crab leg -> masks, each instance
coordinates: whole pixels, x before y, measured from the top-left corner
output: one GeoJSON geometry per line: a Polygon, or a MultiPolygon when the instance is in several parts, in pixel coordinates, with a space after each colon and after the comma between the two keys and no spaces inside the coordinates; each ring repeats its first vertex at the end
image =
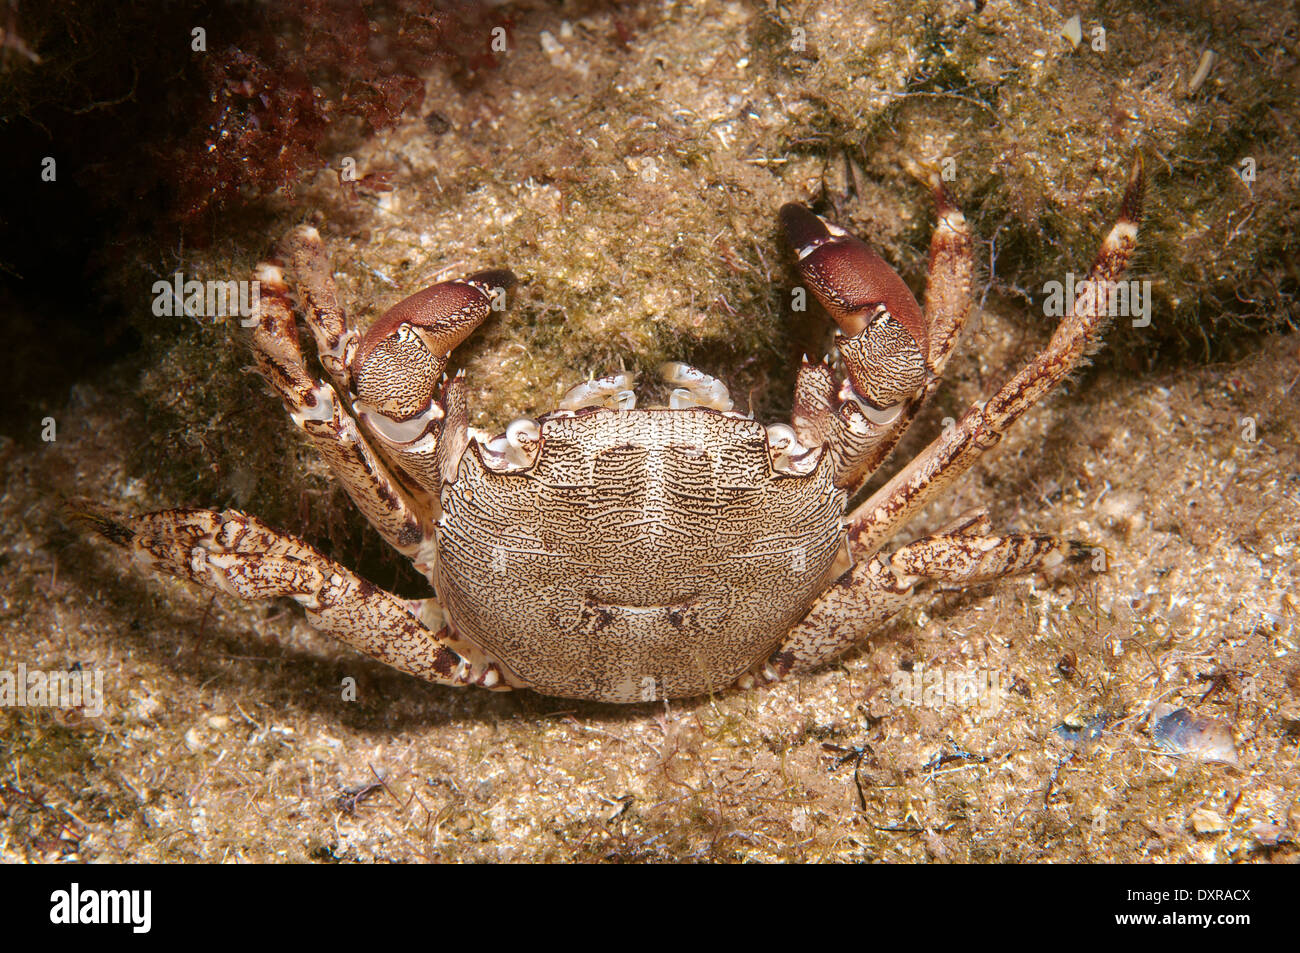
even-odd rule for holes
{"type": "Polygon", "coordinates": [[[909,521],[919,510],[942,493],[996,443],[1016,419],[1060,384],[1099,342],[1107,324],[1104,289],[1120,278],[1135,248],[1144,184],[1140,154],[1130,177],[1118,219],[1103,242],[1083,289],[1044,350],[984,404],[971,407],[956,425],[939,438],[851,514],[848,521],[850,544],[855,556],[870,556],[909,521]]]}
{"type": "Polygon", "coordinates": [[[1012,575],[1041,572],[1068,561],[1077,562],[1092,559],[1092,548],[1043,534],[981,535],[958,532],[925,537],[907,545],[891,555],[875,555],[859,561],[821,594],[808,613],[764,663],[736,682],[739,687],[776,681],[793,672],[810,670],[839,656],[903,608],[911,598],[915,586],[922,581],[934,581],[962,587],[981,584],[1012,575]]]}
{"type": "Polygon", "coordinates": [[[345,313],[340,305],[328,258],[323,248],[319,232],[313,227],[304,224],[290,232],[282,242],[283,252],[289,260],[299,304],[303,310],[305,322],[315,338],[319,360],[342,394],[350,393],[352,387],[350,364],[356,348],[356,333],[348,327],[345,313]]]}
{"type": "Polygon", "coordinates": [[[937,214],[937,223],[931,239],[927,285],[924,302],[924,309],[929,341],[929,365],[932,377],[926,391],[927,395],[937,389],[938,381],[968,319],[972,301],[971,290],[973,263],[971,235],[965,218],[940,178],[936,174],[932,180],[932,192],[937,214]]]}
{"type": "Polygon", "coordinates": [[[932,191],[938,219],[931,242],[924,312],[928,340],[927,381],[922,391],[904,404],[898,416],[855,462],[851,471],[855,478],[848,484],[851,494],[856,492],[873,472],[887,459],[914,419],[940,387],[944,369],[968,320],[971,305],[972,239],[965,218],[940,178],[933,175],[932,191]]]}
{"type": "MultiPolygon", "coordinates": [[[[473,685],[502,690],[509,689],[495,663],[470,660],[448,645],[447,631],[433,632],[401,599],[362,579],[300,539],[279,532],[255,518],[233,510],[166,510],[130,517],[90,503],[73,503],[71,515],[154,569],[247,600],[287,596],[302,604],[312,625],[377,660],[419,678],[438,684],[461,687],[473,685]]],[[[437,618],[424,604],[421,615],[437,618]]]]}

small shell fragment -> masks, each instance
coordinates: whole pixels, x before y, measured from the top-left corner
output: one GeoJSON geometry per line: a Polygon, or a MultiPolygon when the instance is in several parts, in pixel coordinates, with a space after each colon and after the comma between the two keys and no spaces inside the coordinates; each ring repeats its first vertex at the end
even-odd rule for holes
{"type": "Polygon", "coordinates": [[[1202,808],[1194,811],[1190,819],[1191,828],[1198,834],[1219,833],[1228,830],[1228,824],[1222,816],[1214,811],[1202,808]]]}
{"type": "Polygon", "coordinates": [[[1189,96],[1195,94],[1204,83],[1212,69],[1216,56],[1213,50],[1207,48],[1201,55],[1195,72],[1189,81],[1187,93],[1189,96]]]}
{"type": "Polygon", "coordinates": [[[1110,713],[1102,712],[1087,716],[1079,712],[1074,712],[1064,718],[1063,722],[1054,729],[1055,734],[1068,743],[1089,748],[1101,739],[1105,730],[1115,719],[1110,713]]]}
{"type": "Polygon", "coordinates": [[[1249,833],[1262,846],[1270,847],[1289,840],[1288,833],[1284,827],[1270,822],[1260,822],[1252,826],[1249,833]]]}
{"type": "Polygon", "coordinates": [[[1077,50],[1082,38],[1081,17],[1076,13],[1066,21],[1062,28],[1061,33],[1071,44],[1077,50]]]}
{"type": "Polygon", "coordinates": [[[1162,704],[1155,706],[1152,713],[1151,734],[1156,743],[1173,754],[1204,761],[1215,761],[1238,767],[1239,761],[1231,727],[1222,720],[1195,715],[1187,709],[1162,704]]]}

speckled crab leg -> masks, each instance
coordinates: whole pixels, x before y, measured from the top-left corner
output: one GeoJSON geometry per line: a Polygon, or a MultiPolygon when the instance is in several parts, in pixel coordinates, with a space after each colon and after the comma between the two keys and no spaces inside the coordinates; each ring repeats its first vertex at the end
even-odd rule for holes
{"type": "Polygon", "coordinates": [[[1106,297],[1094,291],[1120,279],[1135,249],[1144,188],[1143,166],[1139,155],[1131,174],[1117,220],[1102,244],[1082,290],[1043,351],[986,402],[971,407],[964,416],[851,514],[848,520],[850,546],[856,557],[872,555],[929,503],[941,495],[989,449],[996,444],[1015,420],[1059,385],[1099,343],[1110,318],[1102,304],[1106,297]]]}
{"type": "MultiPolygon", "coordinates": [[[[1041,572],[1068,561],[1076,563],[1092,559],[1092,548],[1043,534],[988,535],[977,532],[928,536],[909,544],[890,555],[875,555],[859,561],[816,599],[812,608],[767,660],[738,681],[738,687],[777,681],[793,672],[807,671],[838,657],[904,607],[912,597],[915,585],[928,580],[956,586],[973,586],[1013,575],[1041,572]]],[[[970,528],[978,531],[984,527],[977,523],[970,528]]]]}
{"type": "Polygon", "coordinates": [[[856,462],[857,477],[850,485],[850,493],[856,492],[870,475],[884,463],[916,417],[942,384],[942,374],[968,319],[972,302],[971,287],[973,267],[972,239],[965,217],[936,173],[932,178],[932,191],[937,214],[937,223],[932,235],[929,259],[928,280],[923,308],[927,329],[927,379],[922,391],[904,405],[898,417],[856,462]]]}
{"type": "Polygon", "coordinates": [[[343,395],[352,391],[351,363],[356,349],[357,333],[348,327],[346,316],[340,305],[329,259],[324,250],[319,232],[313,226],[303,225],[291,231],[282,242],[282,253],[288,258],[297,298],[307,326],[314,334],[319,361],[343,395]]]}
{"type": "Polygon", "coordinates": [[[170,510],[129,517],[91,503],[78,502],[71,505],[71,515],[154,569],[248,601],[287,596],[302,604],[312,625],[377,660],[419,678],[442,685],[510,689],[495,663],[471,660],[447,645],[446,630],[436,633],[419,620],[406,602],[361,578],[296,537],[278,532],[258,519],[234,510],[170,510]]]}

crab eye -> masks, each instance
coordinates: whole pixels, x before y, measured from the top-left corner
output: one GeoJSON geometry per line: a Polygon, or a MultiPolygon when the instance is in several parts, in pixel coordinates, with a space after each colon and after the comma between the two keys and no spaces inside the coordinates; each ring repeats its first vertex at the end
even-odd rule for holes
{"type": "Polygon", "coordinates": [[[530,468],[535,463],[540,449],[541,429],[536,420],[528,418],[518,418],[511,423],[503,434],[480,444],[482,456],[489,468],[501,472],[530,468]]]}
{"type": "Polygon", "coordinates": [[[520,418],[512,422],[506,429],[506,438],[509,445],[523,455],[531,454],[536,449],[541,433],[540,428],[536,421],[528,418],[520,418]]]}

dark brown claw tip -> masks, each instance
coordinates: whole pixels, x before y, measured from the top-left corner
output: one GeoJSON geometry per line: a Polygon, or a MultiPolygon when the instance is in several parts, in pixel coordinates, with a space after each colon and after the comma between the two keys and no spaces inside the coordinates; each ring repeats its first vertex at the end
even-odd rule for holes
{"type": "Polygon", "coordinates": [[[121,521],[120,515],[106,507],[81,499],[72,499],[63,503],[62,512],[66,522],[94,532],[118,546],[129,546],[137,534],[121,521]]]}
{"type": "Polygon", "coordinates": [[[949,187],[940,177],[936,175],[931,185],[932,198],[937,213],[940,218],[949,213],[957,210],[956,202],[949,187]]]}
{"type": "Polygon", "coordinates": [[[787,237],[798,256],[799,271],[819,300],[847,336],[861,333],[881,305],[909,333],[923,356],[928,352],[928,330],[919,305],[906,284],[891,266],[864,242],[837,227],[833,230],[819,217],[802,206],[792,203],[781,207],[780,215],[787,237]]]}
{"type": "Polygon", "coordinates": [[[1141,219],[1145,193],[1145,177],[1143,156],[1140,150],[1135,152],[1133,163],[1119,215],[1119,219],[1136,225],[1141,219]]]}
{"type": "Polygon", "coordinates": [[[499,287],[509,291],[519,283],[517,278],[509,269],[493,269],[475,273],[464,279],[467,283],[482,285],[491,288],[499,287]]]}
{"type": "Polygon", "coordinates": [[[1095,562],[1100,551],[1105,561],[1109,561],[1109,551],[1096,544],[1082,541],[1070,540],[1068,544],[1068,550],[1066,556],[1066,562],[1075,565],[1095,562]]]}
{"type": "Polygon", "coordinates": [[[828,240],[831,236],[821,219],[803,206],[796,203],[789,203],[781,207],[779,216],[788,242],[797,253],[801,253],[806,248],[828,240]]]}

